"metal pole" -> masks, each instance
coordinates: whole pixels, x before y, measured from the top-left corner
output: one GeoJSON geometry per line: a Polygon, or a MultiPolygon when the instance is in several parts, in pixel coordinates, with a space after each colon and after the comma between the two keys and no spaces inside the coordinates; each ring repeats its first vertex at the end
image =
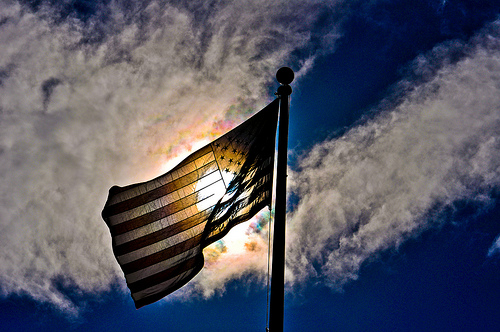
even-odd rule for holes
{"type": "Polygon", "coordinates": [[[269,327],[270,332],[283,332],[284,308],[285,245],[286,207],[286,188],[287,166],[288,129],[289,119],[289,97],[292,91],[289,85],[293,80],[294,76],[293,71],[287,67],[283,67],[278,70],[276,76],[277,80],[282,84],[278,89],[277,94],[280,99],[280,112],[278,142],[278,152],[277,163],[275,213],[274,224],[273,256],[272,261],[271,289],[269,327]]]}

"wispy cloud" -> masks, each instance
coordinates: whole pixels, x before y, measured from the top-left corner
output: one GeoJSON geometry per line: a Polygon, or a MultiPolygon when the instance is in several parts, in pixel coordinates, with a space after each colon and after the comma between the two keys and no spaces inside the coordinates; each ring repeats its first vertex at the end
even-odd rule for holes
{"type": "Polygon", "coordinates": [[[79,310],[58,285],[70,286],[78,294],[105,290],[122,276],[111,252],[109,233],[99,215],[109,187],[115,184],[123,185],[157,176],[168,160],[189,150],[196,139],[210,138],[220,121],[239,122],[267,101],[266,85],[272,81],[276,69],[284,63],[293,63],[296,69],[308,68],[318,52],[329,52],[337,38],[338,21],[319,21],[324,15],[335,11],[337,1],[185,1],[114,1],[76,8],[72,2],[38,2],[34,5],[12,1],[0,4],[0,219],[0,288],[3,295],[26,294],[37,300],[52,303],[72,313],[79,310]],[[233,112],[234,106],[242,106],[245,112],[233,112]]]}
{"type": "Polygon", "coordinates": [[[329,284],[333,289],[341,289],[346,282],[357,279],[360,266],[385,250],[397,247],[406,240],[416,236],[433,225],[446,221],[442,212],[453,208],[458,201],[465,200],[476,203],[479,209],[487,207],[491,200],[492,190],[500,185],[500,21],[484,29],[468,43],[457,41],[438,46],[427,54],[419,56],[413,63],[411,79],[400,82],[395,89],[395,96],[382,103],[375,116],[350,130],[341,137],[325,141],[317,145],[302,158],[297,169],[290,178],[291,190],[299,200],[290,215],[288,242],[288,276],[290,283],[295,284],[311,279],[329,284]]]}
{"type": "Polygon", "coordinates": [[[493,256],[500,253],[500,234],[495,240],[495,241],[490,248],[488,252],[488,256],[493,256]]]}

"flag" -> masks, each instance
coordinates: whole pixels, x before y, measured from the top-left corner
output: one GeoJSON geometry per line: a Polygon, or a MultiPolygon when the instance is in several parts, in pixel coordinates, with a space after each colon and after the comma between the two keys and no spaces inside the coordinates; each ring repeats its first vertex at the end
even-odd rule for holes
{"type": "Polygon", "coordinates": [[[204,263],[203,248],[224,236],[235,225],[249,219],[264,207],[271,204],[276,130],[278,115],[278,98],[261,111],[234,129],[189,156],[169,172],[149,181],[124,187],[113,186],[109,191],[109,195],[101,215],[110,230],[114,255],[123,271],[136,308],[152,303],[175,291],[191,280],[202,268],[204,263]]]}

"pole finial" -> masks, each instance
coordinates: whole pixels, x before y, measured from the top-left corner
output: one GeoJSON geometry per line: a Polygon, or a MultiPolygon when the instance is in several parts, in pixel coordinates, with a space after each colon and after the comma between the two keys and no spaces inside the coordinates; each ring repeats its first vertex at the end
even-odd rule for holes
{"type": "Polygon", "coordinates": [[[294,79],[294,73],[292,69],[288,67],[282,67],[277,71],[276,76],[276,78],[279,83],[283,85],[289,85],[294,79]]]}

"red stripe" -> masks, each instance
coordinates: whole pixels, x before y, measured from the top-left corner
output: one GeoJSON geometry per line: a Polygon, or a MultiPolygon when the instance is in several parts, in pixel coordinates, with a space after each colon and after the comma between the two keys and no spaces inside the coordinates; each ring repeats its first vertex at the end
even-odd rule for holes
{"type": "Polygon", "coordinates": [[[196,266],[196,264],[199,260],[198,254],[197,255],[170,268],[140,280],[132,283],[128,283],[128,287],[132,293],[135,293],[143,290],[175,277],[180,274],[189,270],[196,266]]]}
{"type": "Polygon", "coordinates": [[[160,251],[129,263],[122,265],[122,269],[125,274],[127,274],[135,272],[175,256],[183,252],[191,249],[195,247],[199,244],[201,240],[202,234],[199,235],[160,251]]]}
{"type": "Polygon", "coordinates": [[[139,249],[165,239],[199,224],[206,221],[210,213],[211,208],[200,212],[174,224],[155,232],[114,247],[114,253],[117,257],[139,249]]]}
{"type": "MultiPolygon", "coordinates": [[[[144,306],[155,302],[159,300],[177,290],[182,287],[192,279],[196,276],[203,267],[204,262],[203,261],[203,257],[204,256],[200,255],[199,259],[200,261],[196,265],[192,272],[185,276],[181,278],[171,286],[159,292],[146,297],[139,300],[134,300],[135,305],[136,309],[138,309],[144,306]]],[[[132,298],[134,295],[132,292],[132,298]]]]}

